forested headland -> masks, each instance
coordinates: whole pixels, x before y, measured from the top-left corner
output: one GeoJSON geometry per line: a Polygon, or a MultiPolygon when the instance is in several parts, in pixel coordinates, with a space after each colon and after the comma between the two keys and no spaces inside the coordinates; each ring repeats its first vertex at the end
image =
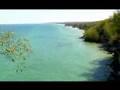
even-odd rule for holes
{"type": "Polygon", "coordinates": [[[101,47],[109,53],[111,53],[113,56],[113,60],[110,66],[111,66],[111,74],[109,78],[107,79],[110,80],[120,80],[120,11],[115,12],[111,17],[110,17],[104,20],[92,22],[85,22],[65,23],[66,26],[70,26],[77,27],[81,29],[84,29],[85,30],[84,37],[83,35],[84,40],[88,42],[92,42],[101,43],[102,45],[101,47]]]}

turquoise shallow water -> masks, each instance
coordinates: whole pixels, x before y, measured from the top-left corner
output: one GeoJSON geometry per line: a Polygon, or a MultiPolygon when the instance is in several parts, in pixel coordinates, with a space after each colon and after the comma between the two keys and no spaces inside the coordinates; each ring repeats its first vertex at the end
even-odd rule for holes
{"type": "Polygon", "coordinates": [[[20,25],[0,25],[0,31],[11,31],[16,32],[16,36],[23,37],[27,38],[30,42],[32,47],[33,52],[31,54],[27,59],[25,62],[26,68],[24,68],[23,72],[17,72],[15,71],[16,67],[16,64],[12,62],[7,58],[1,55],[0,56],[0,81],[51,81],[77,81],[104,80],[108,77],[108,73],[109,74],[105,68],[104,62],[102,65],[98,63],[100,62],[102,63],[107,58],[111,56],[104,51],[103,51],[98,48],[99,44],[85,42],[81,39],[78,38],[84,34],[83,30],[79,30],[75,28],[69,27],[65,27],[64,25],[60,24],[36,24],[26,25],[28,24],[22,25],[23,24],[20,25]]]}

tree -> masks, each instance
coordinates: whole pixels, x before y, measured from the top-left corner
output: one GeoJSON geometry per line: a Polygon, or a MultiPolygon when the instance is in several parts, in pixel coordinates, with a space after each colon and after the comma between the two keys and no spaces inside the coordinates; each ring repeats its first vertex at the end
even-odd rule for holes
{"type": "Polygon", "coordinates": [[[98,34],[96,27],[92,27],[87,30],[85,32],[84,36],[86,41],[98,42],[100,38],[99,36],[99,32],[98,34]]]}
{"type": "Polygon", "coordinates": [[[27,56],[29,55],[31,51],[31,47],[29,41],[27,39],[23,38],[20,39],[19,37],[17,40],[14,34],[16,33],[12,32],[2,32],[4,33],[0,33],[0,54],[1,54],[11,59],[12,62],[24,60],[26,60],[27,56]]]}

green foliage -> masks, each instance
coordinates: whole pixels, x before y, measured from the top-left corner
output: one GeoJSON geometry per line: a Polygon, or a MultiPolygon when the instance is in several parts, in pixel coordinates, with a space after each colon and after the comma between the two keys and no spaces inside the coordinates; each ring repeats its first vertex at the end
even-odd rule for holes
{"type": "Polygon", "coordinates": [[[120,35],[118,35],[117,33],[113,35],[109,41],[109,43],[114,45],[115,44],[120,44],[120,35]]]}
{"type": "Polygon", "coordinates": [[[111,43],[112,41],[114,45],[114,43],[120,44],[120,12],[118,12],[114,14],[111,20],[112,20],[113,25],[111,26],[113,26],[114,34],[112,36],[111,43]]]}
{"type": "Polygon", "coordinates": [[[87,41],[91,41],[98,42],[99,40],[99,35],[97,31],[96,27],[93,27],[89,28],[87,31],[86,29],[85,36],[85,40],[87,41]]]}
{"type": "Polygon", "coordinates": [[[115,31],[120,34],[120,12],[117,12],[116,14],[115,12],[112,18],[113,26],[115,31]]]}
{"type": "Polygon", "coordinates": [[[106,19],[105,24],[103,27],[104,27],[105,34],[107,38],[111,38],[114,33],[115,33],[113,29],[112,30],[113,26],[112,28],[112,21],[111,23],[108,19],[107,21],[106,19]]]}
{"type": "Polygon", "coordinates": [[[118,42],[119,44],[120,30],[120,12],[116,12],[118,13],[114,13],[114,15],[110,18],[99,22],[95,24],[94,25],[94,26],[89,27],[88,30],[85,31],[85,35],[83,36],[85,36],[85,40],[92,41],[99,41],[99,42],[103,39],[106,38],[108,39],[108,43],[109,41],[112,45],[113,42],[118,42]],[[103,38],[101,39],[101,37],[105,37],[103,38]]]}
{"type": "Polygon", "coordinates": [[[20,39],[19,37],[18,40],[16,36],[15,38],[15,33],[13,32],[2,32],[4,33],[0,33],[0,54],[1,54],[11,59],[11,61],[15,62],[16,61],[25,60],[30,53],[31,51],[31,47],[29,41],[23,38],[20,39]]]}
{"type": "Polygon", "coordinates": [[[116,51],[119,57],[120,55],[120,12],[117,12],[113,14],[113,16],[108,19],[101,21],[98,22],[92,26],[91,26],[87,29],[85,31],[84,37],[86,41],[98,42],[101,43],[101,42],[104,43],[103,46],[104,49],[111,53],[114,53],[116,56],[116,51]]]}

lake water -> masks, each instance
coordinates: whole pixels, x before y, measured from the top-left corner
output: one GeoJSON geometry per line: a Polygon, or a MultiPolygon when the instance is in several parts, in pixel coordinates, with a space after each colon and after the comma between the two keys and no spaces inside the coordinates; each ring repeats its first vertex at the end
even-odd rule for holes
{"type": "Polygon", "coordinates": [[[105,64],[109,62],[109,60],[105,60],[111,56],[106,52],[98,48],[99,44],[85,42],[81,39],[79,37],[83,35],[84,31],[82,30],[78,30],[77,28],[67,27],[61,24],[22,24],[20,25],[0,25],[0,31],[9,31],[16,32],[17,37],[23,37],[27,38],[30,42],[32,47],[32,52],[29,56],[25,62],[24,60],[26,68],[24,68],[22,72],[16,72],[16,64],[4,56],[0,55],[0,81],[89,81],[104,80],[108,77],[109,73],[107,68],[105,64]]]}

